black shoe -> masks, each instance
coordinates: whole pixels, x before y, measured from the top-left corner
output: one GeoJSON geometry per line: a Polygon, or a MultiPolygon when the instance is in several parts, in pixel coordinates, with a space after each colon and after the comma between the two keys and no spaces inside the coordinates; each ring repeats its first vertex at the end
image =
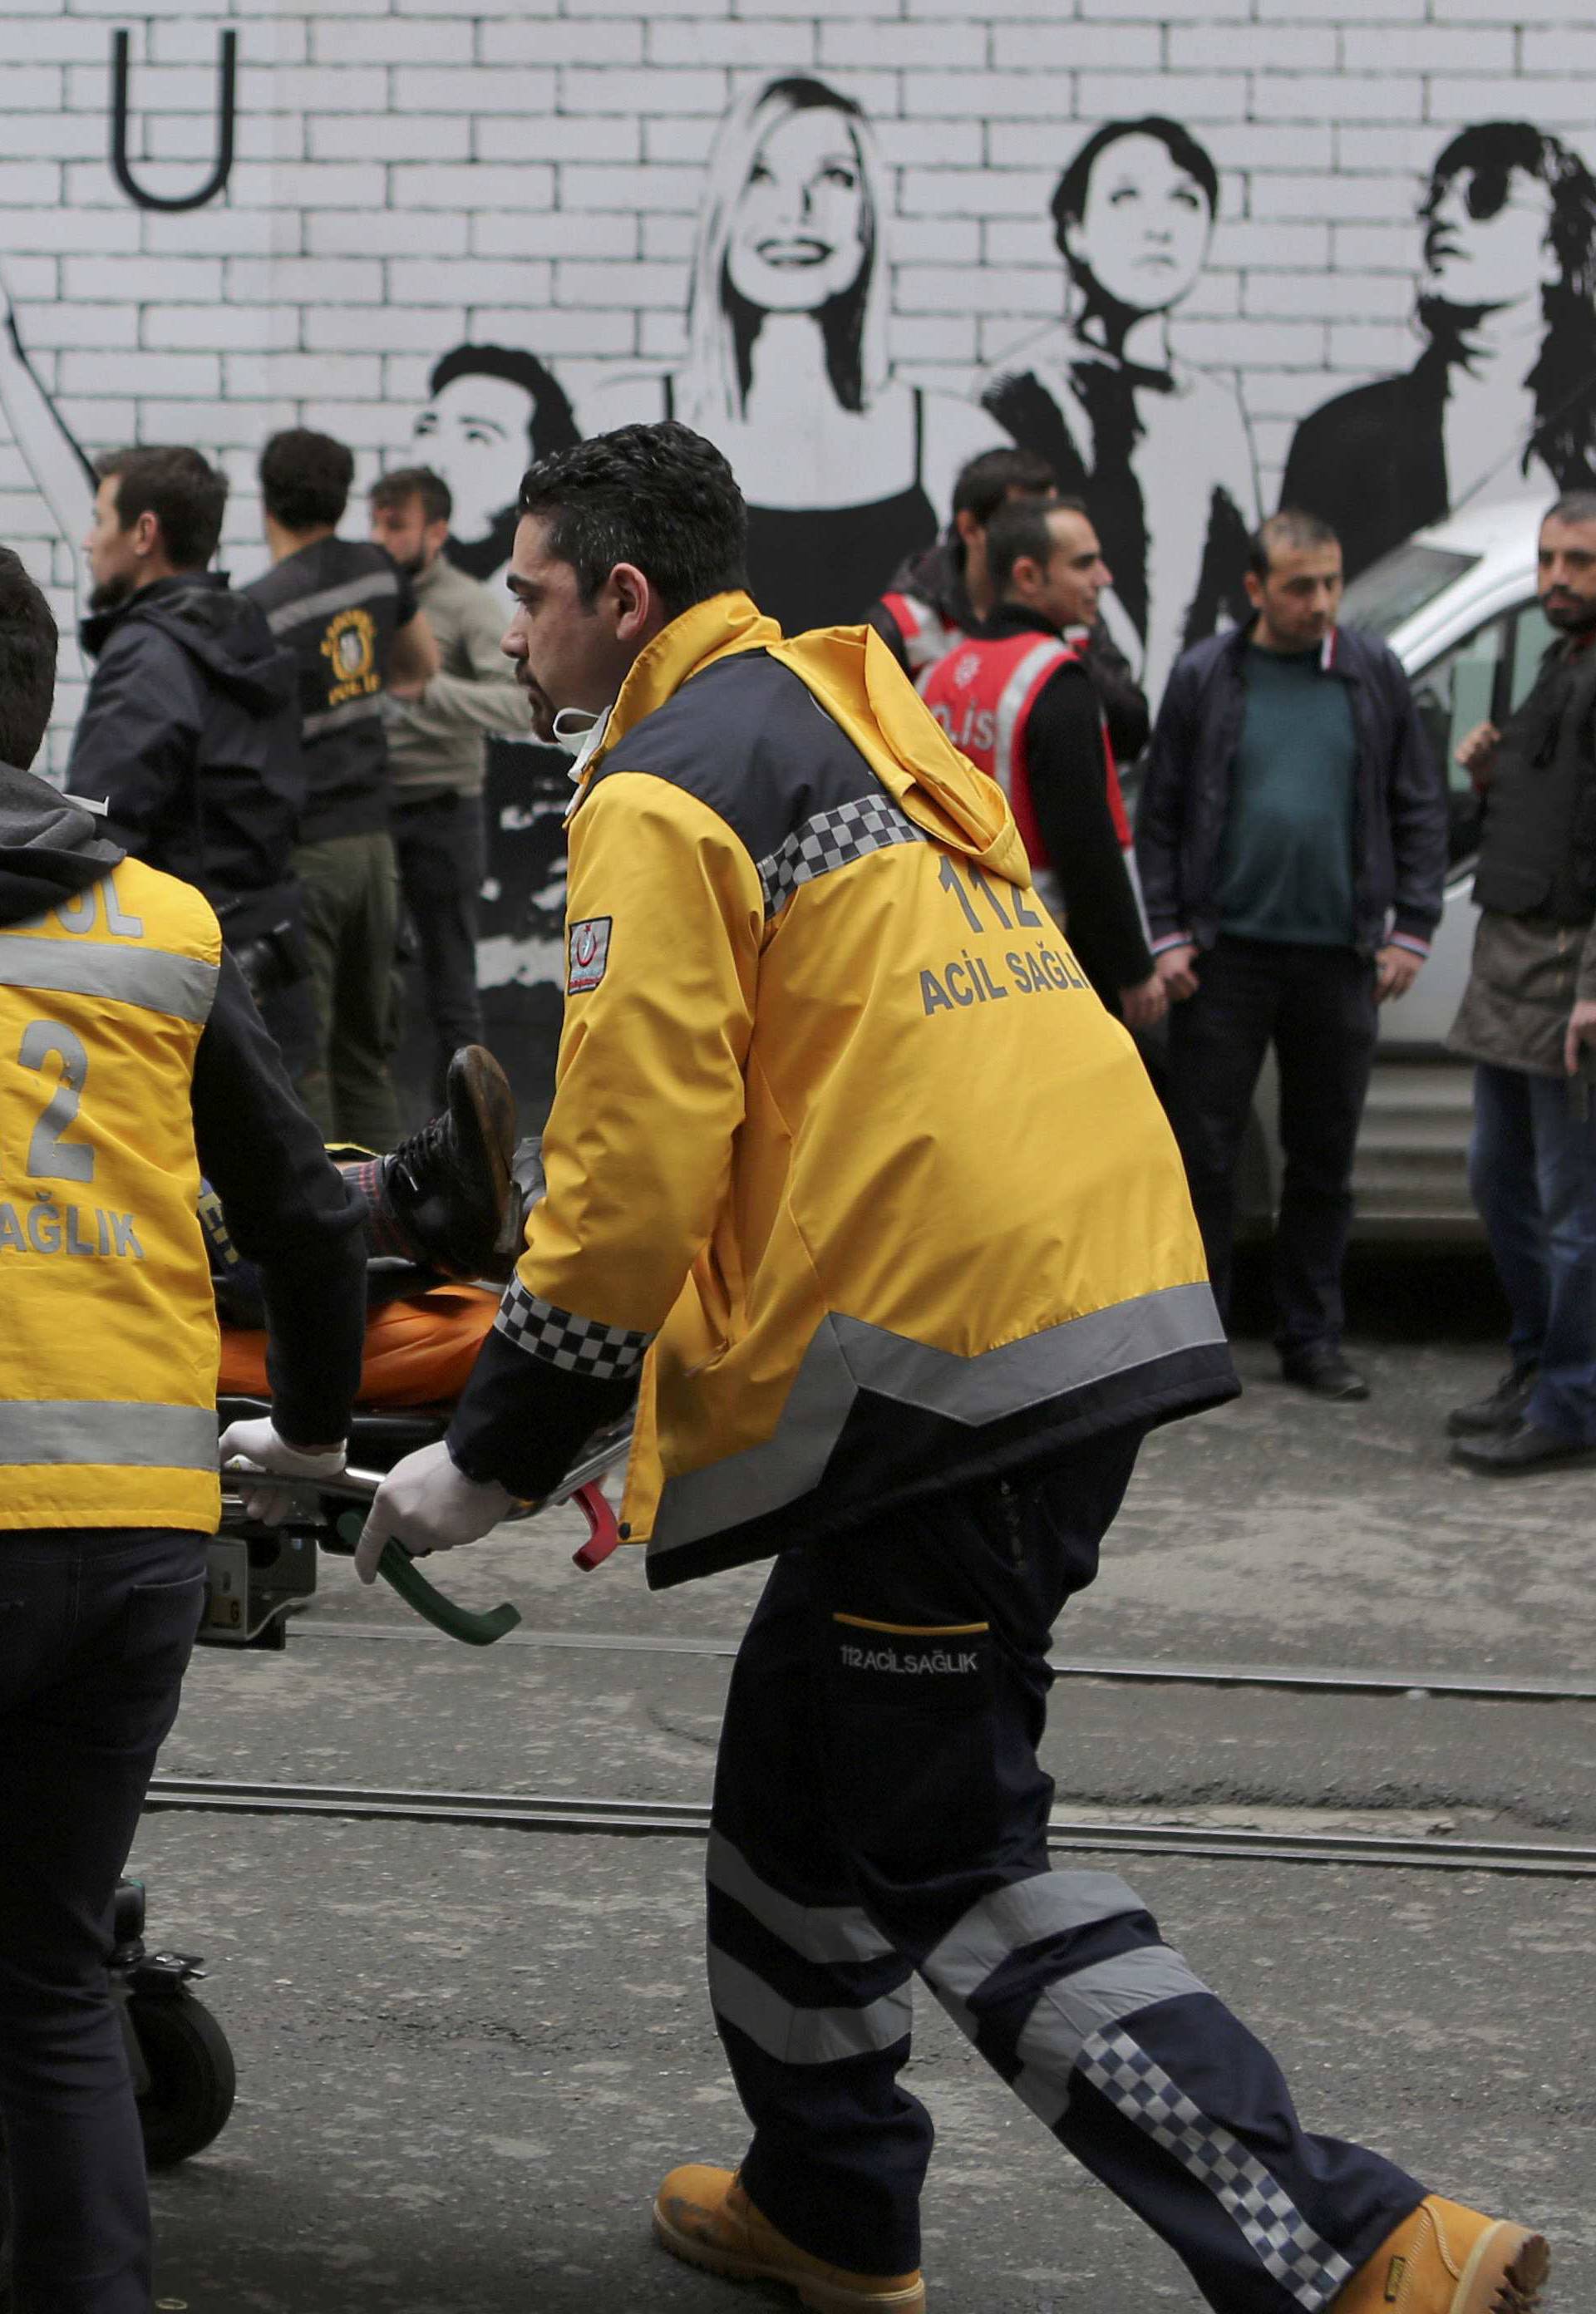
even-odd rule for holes
{"type": "Polygon", "coordinates": [[[503,1273],[519,1208],[512,1193],[511,1165],[516,1133],[516,1102],[502,1070],[485,1048],[471,1045],[454,1054],[447,1072],[445,1111],[399,1144],[384,1162],[381,1193],[420,1264],[463,1279],[503,1273]]]}
{"type": "Polygon", "coordinates": [[[1327,1345],[1318,1345],[1282,1356],[1282,1371],[1283,1379],[1320,1397],[1337,1402],[1364,1401],[1371,1396],[1368,1382],[1346,1361],[1338,1348],[1327,1345]]]}
{"type": "Polygon", "coordinates": [[[1510,1370],[1488,1396],[1452,1409],[1446,1418],[1446,1432],[1454,1438],[1510,1431],[1523,1419],[1539,1380],[1539,1367],[1531,1365],[1510,1370]]]}
{"type": "Polygon", "coordinates": [[[1458,1443],[1451,1451],[1455,1462],[1482,1474],[1510,1476],[1560,1465],[1575,1464],[1596,1461],[1596,1446],[1555,1434],[1528,1420],[1521,1420],[1510,1429],[1458,1443]]]}

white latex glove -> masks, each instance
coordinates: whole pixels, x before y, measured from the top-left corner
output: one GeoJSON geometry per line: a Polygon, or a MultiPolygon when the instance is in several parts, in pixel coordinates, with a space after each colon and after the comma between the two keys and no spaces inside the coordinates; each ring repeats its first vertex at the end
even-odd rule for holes
{"type": "Polygon", "coordinates": [[[412,1557],[446,1550],[480,1540],[509,1514],[516,1499],[496,1482],[479,1483],[467,1478],[453,1461],[445,1442],[440,1441],[410,1453],[393,1467],[378,1489],[356,1552],[356,1568],[363,1583],[373,1584],[385,1543],[395,1538],[412,1557]]]}
{"type": "Polygon", "coordinates": [[[344,1444],[329,1453],[307,1453],[295,1447],[278,1435],[270,1418],[258,1418],[232,1423],[220,1438],[218,1452],[222,1467],[302,1482],[297,1486],[247,1485],[242,1495],[248,1517],[271,1526],[279,1524],[304,1499],[304,1485],[340,1475],[347,1462],[344,1444]]]}

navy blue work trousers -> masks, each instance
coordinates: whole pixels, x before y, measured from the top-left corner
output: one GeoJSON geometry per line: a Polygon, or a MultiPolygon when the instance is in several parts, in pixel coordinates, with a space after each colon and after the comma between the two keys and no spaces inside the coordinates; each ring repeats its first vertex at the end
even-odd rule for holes
{"type": "Polygon", "coordinates": [[[1278,1070],[1278,1127],[1283,1162],[1274,1250],[1276,1346],[1283,1355],[1339,1344],[1344,1322],[1342,1272],[1354,1210],[1350,1177],[1376,1047],[1378,1022],[1373,960],[1352,949],[1225,937],[1197,958],[1197,994],[1169,1009],[1168,1096],[1216,1300],[1228,1320],[1235,1223],[1236,1180],[1263,1063],[1273,1043],[1278,1070]]]}
{"type": "Polygon", "coordinates": [[[151,2305],[150,2226],[141,2133],[121,2028],[107,1983],[113,1894],[131,1847],[158,1749],[172,1724],[204,1600],[205,1538],[193,1532],[124,1529],[0,1532],[0,2118],[13,2205],[12,2282],[13,2314],[147,2314],[151,2305]]]}
{"type": "Polygon", "coordinates": [[[717,1775],[708,1876],[709,1978],[717,2023],[754,2133],[741,2171],[754,2204],[807,2252],[860,2273],[896,2274],[919,2264],[919,2198],[933,2139],[929,2115],[899,2080],[911,2049],[911,1980],[916,1974],[992,2065],[1066,2147],[1170,2243],[1211,2305],[1228,2314],[1315,2314],[1418,2203],[1422,2186],[1378,2154],[1303,2131],[1278,2066],[1169,1945],[1142,1900],[1115,1872],[1051,1868],[1045,1838],[1054,1788],[1036,1759],[1045,1716],[1051,1625],[1069,1595],[1089,1583],[1133,1463],[1135,1444],[1115,1438],[1078,1449],[1039,1479],[971,1485],[884,1519],[869,1532],[787,1550],[776,1563],[734,1668],[717,1775]]]}
{"type": "Polygon", "coordinates": [[[1469,1182],[1511,1310],[1511,1354],[1515,1369],[1539,1369],[1528,1415],[1538,1425],[1563,1439],[1596,1445],[1596,1116],[1586,1080],[1554,1079],[1501,1065],[1481,1064],[1476,1068],[1474,1126],[1469,1153],[1469,1182]]]}

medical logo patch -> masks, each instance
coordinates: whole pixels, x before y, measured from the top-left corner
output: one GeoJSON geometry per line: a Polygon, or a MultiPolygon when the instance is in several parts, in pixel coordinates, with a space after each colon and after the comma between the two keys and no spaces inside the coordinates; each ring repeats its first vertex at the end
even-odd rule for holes
{"type": "Polygon", "coordinates": [[[606,917],[575,923],[569,928],[568,995],[588,992],[599,985],[606,970],[613,919],[606,917]]]}

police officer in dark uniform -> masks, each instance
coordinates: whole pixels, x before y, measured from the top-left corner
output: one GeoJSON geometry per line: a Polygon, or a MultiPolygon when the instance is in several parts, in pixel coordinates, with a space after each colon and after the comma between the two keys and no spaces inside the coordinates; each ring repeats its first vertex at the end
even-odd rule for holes
{"type": "Polygon", "coordinates": [[[360,1365],[364,1313],[363,1202],[334,1169],[293,1091],[207,900],[194,888],[126,855],[93,817],[28,772],[51,711],[57,636],[48,605],[13,554],[0,549],[0,1096],[6,1122],[0,1180],[0,1270],[7,1322],[0,1373],[0,2121],[13,2208],[13,2314],[149,2314],[150,2244],[143,2144],[120,2027],[107,1987],[111,1904],[201,1615],[207,1538],[218,1522],[216,1320],[197,1196],[201,1166],[217,1191],[234,1241],[261,1267],[271,1336],[272,1427],[282,1455],[319,1474],[339,1471],[360,1365]]]}
{"type": "Polygon", "coordinates": [[[425,682],[438,672],[439,653],[409,580],[382,547],[337,537],[353,478],[354,458],[345,445],[308,429],[289,429],[267,442],[260,466],[266,528],[274,566],[247,589],[298,665],[307,795],[294,862],[304,888],[316,1030],[316,1055],[298,1086],[324,1135],[384,1151],[398,1139],[399,1116],[388,1061],[392,1046],[399,874],[389,825],[388,765],[382,696],[389,680],[425,682]]]}

